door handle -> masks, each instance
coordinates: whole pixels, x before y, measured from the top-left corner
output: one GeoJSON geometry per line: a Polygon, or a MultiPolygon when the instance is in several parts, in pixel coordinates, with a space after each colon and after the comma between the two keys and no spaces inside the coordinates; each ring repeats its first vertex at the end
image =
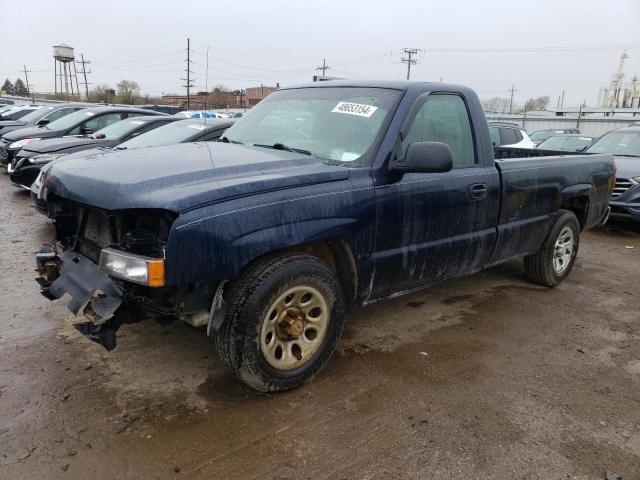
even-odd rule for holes
{"type": "Polygon", "coordinates": [[[471,185],[470,190],[472,199],[482,199],[487,197],[488,192],[488,188],[486,184],[484,183],[478,183],[471,185]]]}

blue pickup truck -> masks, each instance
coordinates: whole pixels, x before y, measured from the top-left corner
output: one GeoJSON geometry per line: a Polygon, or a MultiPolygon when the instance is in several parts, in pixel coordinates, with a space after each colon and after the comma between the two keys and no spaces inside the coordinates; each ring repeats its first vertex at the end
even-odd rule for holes
{"type": "Polygon", "coordinates": [[[526,276],[537,284],[553,287],[569,276],[578,251],[580,233],[605,221],[616,170],[612,155],[556,155],[534,150],[494,149],[481,105],[474,91],[464,87],[435,83],[335,81],[279,90],[258,104],[224,134],[219,141],[146,148],[58,161],[46,172],[39,195],[47,201],[48,214],[55,222],[55,239],[36,254],[42,293],[52,299],[71,294],[70,308],[82,321],[75,325],[85,336],[113,350],[116,330],[124,324],[151,318],[176,318],[203,329],[212,336],[220,357],[242,382],[259,391],[272,392],[293,388],[311,379],[328,361],[342,332],[346,314],[353,308],[390,298],[522,257],[526,276]]]}

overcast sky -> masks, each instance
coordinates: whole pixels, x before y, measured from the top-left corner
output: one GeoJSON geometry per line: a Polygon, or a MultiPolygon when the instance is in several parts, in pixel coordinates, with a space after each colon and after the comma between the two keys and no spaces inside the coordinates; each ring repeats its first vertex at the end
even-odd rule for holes
{"type": "Polygon", "coordinates": [[[562,90],[566,90],[565,106],[576,105],[584,99],[595,105],[599,88],[608,84],[625,46],[629,55],[625,69],[628,79],[640,71],[640,0],[452,0],[444,1],[376,0],[330,0],[307,2],[303,0],[165,1],[136,0],[66,1],[0,0],[2,43],[0,58],[0,78],[17,79],[24,63],[31,72],[28,77],[38,91],[54,91],[52,46],[63,42],[74,47],[78,59],[81,53],[92,62],[88,82],[114,85],[123,78],[137,81],[145,94],[183,93],[181,78],[185,76],[186,38],[191,37],[194,78],[197,91],[205,89],[206,51],[209,46],[209,88],[220,84],[234,89],[279,82],[283,86],[309,81],[324,58],[331,67],[330,75],[360,79],[404,79],[407,65],[400,63],[403,47],[420,48],[419,63],[412,68],[412,79],[466,84],[476,89],[481,97],[508,96],[508,90],[515,84],[515,99],[520,103],[532,96],[551,95],[553,107],[562,90]]]}

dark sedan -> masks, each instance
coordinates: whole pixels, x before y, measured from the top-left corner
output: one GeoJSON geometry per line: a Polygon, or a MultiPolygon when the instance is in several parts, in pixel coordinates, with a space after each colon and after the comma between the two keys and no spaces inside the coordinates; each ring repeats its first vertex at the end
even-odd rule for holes
{"type": "Polygon", "coordinates": [[[25,116],[31,112],[40,108],[40,105],[24,105],[20,106],[14,106],[0,113],[0,120],[16,120],[21,118],[25,116]]]}
{"type": "Polygon", "coordinates": [[[630,220],[640,221],[640,126],[635,127],[627,127],[614,130],[600,137],[586,152],[591,153],[608,153],[615,155],[615,164],[617,168],[615,186],[610,198],[611,217],[630,220]]]}
{"type": "Polygon", "coordinates": [[[19,188],[30,189],[31,185],[38,175],[42,167],[51,161],[69,154],[95,148],[109,148],[179,119],[165,115],[145,115],[147,116],[134,117],[114,123],[90,135],[83,137],[67,137],[41,140],[30,144],[18,152],[7,168],[12,183],[19,188]]]}
{"type": "MultiPolygon", "coordinates": [[[[107,158],[109,154],[115,151],[151,147],[158,147],[173,144],[216,140],[220,138],[226,129],[234,123],[236,119],[182,119],[160,127],[131,139],[111,149],[94,148],[63,157],[61,161],[82,156],[102,157],[107,158]]],[[[46,175],[46,171],[51,165],[59,163],[55,161],[46,165],[31,186],[31,195],[36,209],[42,213],[46,213],[46,202],[39,197],[42,176],[46,175]]]]}
{"type": "Polygon", "coordinates": [[[43,106],[28,113],[20,119],[14,120],[4,120],[0,121],[0,137],[12,131],[29,127],[36,127],[46,125],[67,115],[81,109],[86,108],[86,105],[62,104],[61,105],[43,106]]]}
{"type": "Polygon", "coordinates": [[[0,141],[0,164],[6,166],[14,157],[16,153],[30,143],[49,138],[58,138],[70,135],[89,135],[107,126],[129,117],[147,115],[158,115],[158,113],[149,110],[127,107],[116,107],[101,106],[88,108],[74,112],[44,126],[38,127],[24,128],[5,134],[0,141]]]}

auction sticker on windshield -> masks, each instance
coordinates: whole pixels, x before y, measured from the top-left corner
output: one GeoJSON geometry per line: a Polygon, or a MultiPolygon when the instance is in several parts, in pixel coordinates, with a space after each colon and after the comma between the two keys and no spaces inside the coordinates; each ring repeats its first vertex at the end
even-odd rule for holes
{"type": "Polygon", "coordinates": [[[333,113],[340,113],[360,116],[368,118],[372,116],[377,109],[377,107],[372,106],[363,104],[344,102],[339,102],[332,110],[333,113]]]}

